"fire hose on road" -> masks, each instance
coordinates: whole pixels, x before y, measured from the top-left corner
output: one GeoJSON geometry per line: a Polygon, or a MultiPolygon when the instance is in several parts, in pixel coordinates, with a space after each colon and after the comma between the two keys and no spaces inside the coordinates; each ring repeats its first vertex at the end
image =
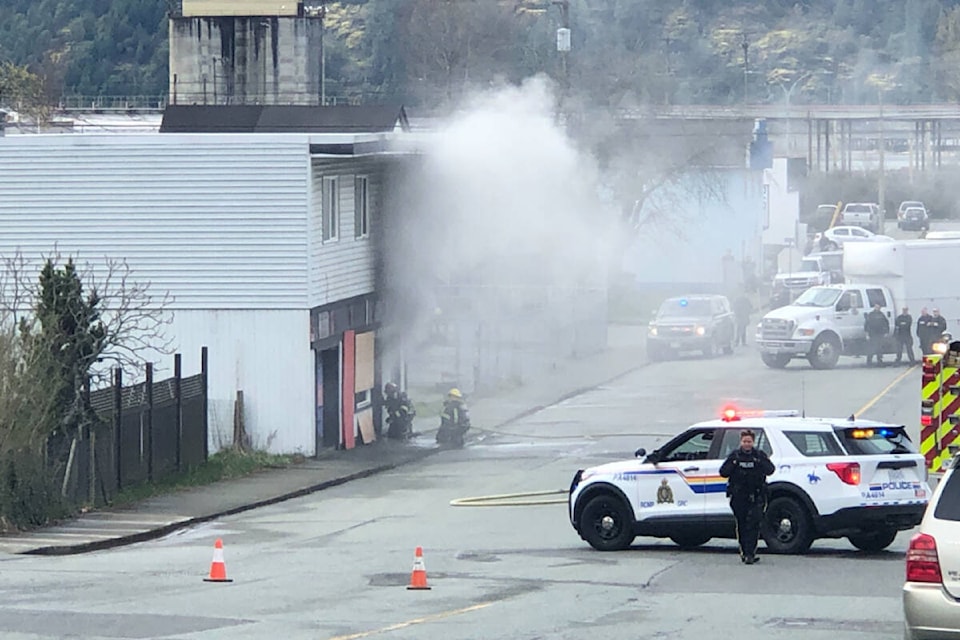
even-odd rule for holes
{"type": "Polygon", "coordinates": [[[566,504],[569,491],[565,490],[555,490],[473,497],[455,499],[450,502],[450,506],[461,507],[496,507],[519,506],[533,506],[559,504],[566,504]],[[565,497],[545,498],[549,496],[561,496],[565,497]]]}

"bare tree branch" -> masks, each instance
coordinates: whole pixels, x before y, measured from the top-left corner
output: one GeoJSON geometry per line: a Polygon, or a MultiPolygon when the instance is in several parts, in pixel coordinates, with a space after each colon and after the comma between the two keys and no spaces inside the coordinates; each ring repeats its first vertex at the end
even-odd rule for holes
{"type": "Polygon", "coordinates": [[[173,341],[166,332],[173,319],[168,309],[173,302],[173,296],[167,291],[156,297],[150,293],[150,282],[134,278],[132,269],[125,260],[105,258],[102,276],[88,264],[82,276],[89,294],[98,296],[103,313],[103,322],[105,330],[102,349],[97,358],[115,361],[121,368],[140,367],[143,363],[145,353],[151,351],[163,354],[171,354],[173,341]]]}

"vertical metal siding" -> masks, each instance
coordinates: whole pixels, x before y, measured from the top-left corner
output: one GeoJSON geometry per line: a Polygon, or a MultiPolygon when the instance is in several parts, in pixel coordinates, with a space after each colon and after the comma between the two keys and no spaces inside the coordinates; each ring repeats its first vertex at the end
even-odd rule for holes
{"type": "Polygon", "coordinates": [[[77,254],[81,262],[102,264],[104,257],[127,260],[136,279],[150,282],[153,293],[171,292],[177,309],[243,308],[258,309],[307,308],[307,279],[308,146],[305,141],[262,136],[184,136],[165,134],[144,136],[22,136],[0,139],[0,255],[11,255],[19,248],[26,257],[37,259],[57,249],[62,255],[77,254]]]}
{"type": "Polygon", "coordinates": [[[310,306],[314,307],[374,291],[376,259],[373,237],[377,231],[376,226],[379,222],[379,202],[383,168],[378,163],[363,159],[330,162],[314,158],[312,166],[310,221],[310,283],[309,296],[310,306]],[[339,234],[337,241],[322,242],[323,209],[322,204],[322,179],[326,176],[338,176],[340,195],[339,234]],[[354,179],[358,174],[368,177],[369,221],[369,235],[362,238],[355,238],[355,202],[354,179]]]}
{"type": "MultiPolygon", "coordinates": [[[[184,376],[200,372],[200,352],[203,345],[209,348],[209,390],[210,447],[213,452],[232,442],[234,401],[238,390],[243,390],[247,431],[254,446],[278,453],[300,452],[307,456],[315,454],[314,397],[314,357],[309,345],[309,311],[225,310],[182,310],[175,312],[170,332],[175,338],[174,350],[182,354],[184,376]]],[[[173,356],[144,353],[144,358],[155,362],[157,380],[172,374],[173,356]]]]}

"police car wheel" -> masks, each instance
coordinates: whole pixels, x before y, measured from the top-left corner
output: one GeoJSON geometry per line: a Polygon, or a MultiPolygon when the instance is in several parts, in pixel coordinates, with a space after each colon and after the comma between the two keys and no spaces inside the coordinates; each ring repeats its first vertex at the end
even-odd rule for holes
{"type": "Polygon", "coordinates": [[[813,541],[812,523],[806,508],[798,501],[791,497],[781,496],[770,501],[766,510],[762,526],[762,534],[768,548],[774,553],[789,554],[803,554],[808,550],[813,541]]]}
{"type": "Polygon", "coordinates": [[[711,536],[706,535],[688,534],[678,534],[676,535],[671,535],[670,538],[675,544],[682,548],[689,549],[701,546],[711,540],[711,536]]]}
{"type": "Polygon", "coordinates": [[[874,530],[861,532],[858,534],[848,536],[848,539],[853,546],[862,551],[870,553],[874,553],[882,551],[892,544],[898,533],[896,529],[885,528],[874,530]]]}
{"type": "Polygon", "coordinates": [[[633,523],[630,512],[621,499],[611,494],[603,494],[594,497],[586,504],[581,514],[579,527],[581,535],[593,548],[602,551],[614,551],[628,548],[634,540],[633,523]]]}

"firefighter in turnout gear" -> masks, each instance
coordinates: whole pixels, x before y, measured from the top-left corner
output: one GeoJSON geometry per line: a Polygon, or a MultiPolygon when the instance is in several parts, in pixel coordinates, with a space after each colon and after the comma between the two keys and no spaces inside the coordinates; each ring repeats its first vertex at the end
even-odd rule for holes
{"type": "Polygon", "coordinates": [[[388,425],[387,438],[407,441],[413,434],[413,419],[416,414],[415,407],[405,392],[400,391],[398,386],[392,382],[388,382],[384,388],[384,402],[387,414],[386,420],[388,425]]]}
{"type": "Polygon", "coordinates": [[[462,448],[464,444],[464,435],[470,427],[470,417],[460,389],[453,388],[448,393],[440,414],[441,423],[436,436],[437,443],[443,445],[451,445],[457,448],[462,448]]]}
{"type": "Polygon", "coordinates": [[[877,366],[882,366],[883,362],[882,359],[884,342],[890,331],[890,325],[888,320],[882,311],[881,305],[877,304],[872,308],[874,309],[864,316],[864,329],[867,335],[867,352],[866,365],[871,367],[871,359],[875,357],[877,366]]]}
{"type": "Polygon", "coordinates": [[[720,467],[720,475],[728,479],[726,495],[730,498],[730,505],[736,520],[736,530],[740,551],[741,561],[746,564],[755,564],[758,560],[756,553],[760,530],[760,525],[766,508],[767,492],[766,477],[774,473],[775,467],[766,454],[755,447],[755,436],[752,430],[741,431],[740,447],[732,452],[720,467]]]}

